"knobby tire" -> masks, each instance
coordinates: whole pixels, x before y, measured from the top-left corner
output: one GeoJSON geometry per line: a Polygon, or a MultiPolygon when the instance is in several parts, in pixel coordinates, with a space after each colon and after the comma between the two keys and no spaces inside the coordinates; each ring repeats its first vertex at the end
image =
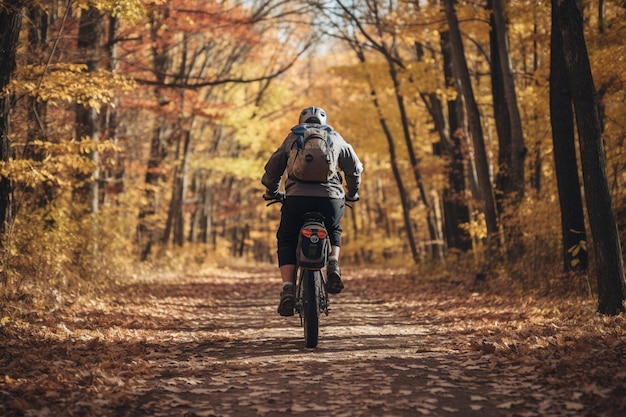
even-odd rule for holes
{"type": "Polygon", "coordinates": [[[320,272],[308,270],[303,272],[302,280],[303,298],[303,319],[305,344],[307,348],[314,348],[318,345],[319,331],[319,307],[318,302],[319,298],[318,294],[319,288],[316,284],[317,275],[320,272]]]}

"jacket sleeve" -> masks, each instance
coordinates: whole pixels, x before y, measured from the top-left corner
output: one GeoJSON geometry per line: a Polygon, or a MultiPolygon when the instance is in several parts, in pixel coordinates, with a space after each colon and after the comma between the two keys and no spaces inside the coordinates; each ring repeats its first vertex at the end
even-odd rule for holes
{"type": "Polygon", "coordinates": [[[348,196],[353,196],[357,194],[359,190],[361,182],[361,175],[363,171],[363,166],[351,145],[344,141],[342,148],[339,155],[339,167],[343,172],[345,177],[348,196]]]}
{"type": "Polygon", "coordinates": [[[265,165],[265,172],[261,180],[262,184],[266,187],[269,193],[273,194],[277,192],[280,186],[281,179],[285,171],[287,164],[289,154],[289,150],[287,143],[289,140],[289,135],[280,147],[274,152],[265,165]]]}

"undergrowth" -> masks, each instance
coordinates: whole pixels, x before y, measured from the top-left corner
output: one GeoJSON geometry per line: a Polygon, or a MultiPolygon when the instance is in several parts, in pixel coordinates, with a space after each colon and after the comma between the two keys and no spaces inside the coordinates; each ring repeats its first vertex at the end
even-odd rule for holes
{"type": "MultiPolygon", "coordinates": [[[[95,297],[104,292],[118,291],[136,276],[167,273],[171,274],[197,272],[209,267],[253,267],[257,265],[275,266],[275,247],[268,243],[266,261],[252,261],[256,254],[254,244],[240,256],[236,256],[229,242],[223,237],[210,244],[186,244],[182,247],[163,245],[154,247],[148,261],[140,262],[135,243],[135,219],[120,208],[108,208],[100,212],[97,218],[87,215],[77,218],[75,208],[57,206],[54,210],[35,212],[17,217],[5,239],[1,257],[2,267],[0,286],[0,317],[15,315],[33,309],[50,311],[70,305],[79,297],[95,297]]],[[[471,290],[486,291],[499,296],[514,299],[533,297],[554,297],[576,300],[594,300],[596,295],[596,282],[588,277],[594,276],[593,265],[587,273],[564,272],[557,232],[550,228],[536,228],[533,234],[525,234],[518,244],[517,256],[512,257],[503,249],[488,251],[481,245],[467,253],[452,249],[448,250],[444,258],[437,260],[425,257],[417,264],[407,255],[390,257],[385,256],[384,248],[377,248],[364,241],[349,241],[346,250],[342,252],[342,265],[355,269],[384,268],[389,271],[405,270],[415,280],[450,282],[464,282],[471,290]],[[365,248],[379,249],[368,252],[365,248]]],[[[387,242],[395,246],[401,242],[387,242]]]]}

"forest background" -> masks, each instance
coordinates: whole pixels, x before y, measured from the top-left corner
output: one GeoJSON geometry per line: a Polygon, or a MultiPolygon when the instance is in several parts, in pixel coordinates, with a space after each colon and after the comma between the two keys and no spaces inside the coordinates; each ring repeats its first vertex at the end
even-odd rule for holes
{"type": "Polygon", "coordinates": [[[626,224],[625,157],[626,122],[625,61],[626,2],[622,0],[555,1],[284,1],[280,0],[204,1],[81,0],[47,1],[5,0],[0,3],[1,166],[0,202],[2,225],[0,317],[14,313],[18,301],[41,305],[69,303],[78,296],[123,283],[131,275],[158,270],[174,271],[213,265],[251,265],[274,262],[279,209],[265,206],[260,180],[265,162],[296,122],[300,108],[315,104],[326,109],[331,123],[353,146],[365,165],[361,199],[345,216],[343,264],[401,266],[437,276],[473,271],[477,280],[498,280],[529,292],[578,291],[597,297],[600,312],[614,314],[623,311],[624,283],[621,245],[626,224]]]}

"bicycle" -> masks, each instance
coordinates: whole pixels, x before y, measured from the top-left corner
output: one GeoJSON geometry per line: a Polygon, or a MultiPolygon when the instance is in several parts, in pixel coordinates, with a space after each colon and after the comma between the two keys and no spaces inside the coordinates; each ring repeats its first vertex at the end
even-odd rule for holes
{"type": "MultiPolygon", "coordinates": [[[[312,211],[303,215],[304,223],[300,230],[297,244],[296,271],[294,275],[295,285],[295,310],[298,314],[304,331],[305,347],[310,348],[316,348],[319,338],[319,324],[320,312],[328,316],[330,310],[328,293],[326,289],[326,281],[323,270],[326,266],[331,249],[330,239],[324,223],[324,217],[321,213],[312,211]]],[[[278,203],[282,203],[282,200],[272,200],[267,206],[278,203]]]]}

